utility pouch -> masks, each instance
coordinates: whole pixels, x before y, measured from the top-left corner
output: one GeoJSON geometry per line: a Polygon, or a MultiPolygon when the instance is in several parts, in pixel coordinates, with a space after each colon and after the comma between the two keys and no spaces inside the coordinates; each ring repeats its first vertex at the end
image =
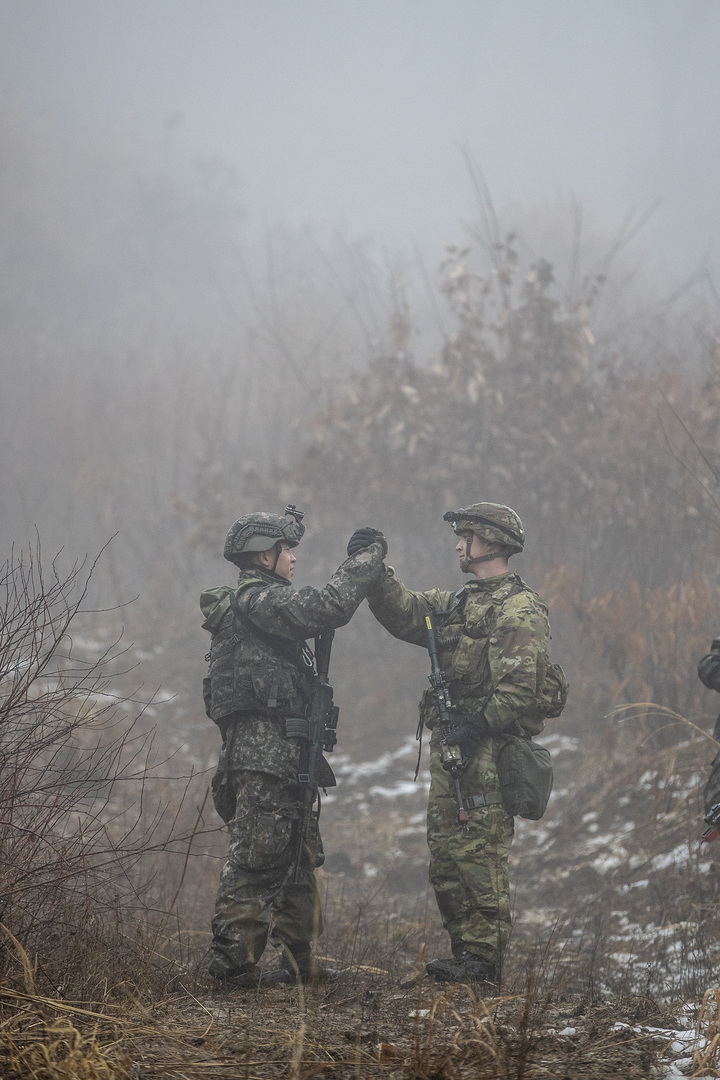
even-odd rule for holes
{"type": "Polygon", "coordinates": [[[503,807],[508,814],[538,821],[544,814],[553,786],[553,770],[551,756],[546,748],[534,743],[531,738],[511,735],[500,736],[501,743],[496,762],[503,807]]]}

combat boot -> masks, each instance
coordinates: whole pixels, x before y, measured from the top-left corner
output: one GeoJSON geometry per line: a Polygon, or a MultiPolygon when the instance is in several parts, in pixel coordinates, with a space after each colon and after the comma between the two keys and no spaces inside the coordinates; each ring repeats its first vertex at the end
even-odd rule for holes
{"type": "Polygon", "coordinates": [[[299,979],[301,983],[305,985],[311,983],[316,978],[319,983],[335,982],[340,974],[336,969],[323,966],[314,961],[310,952],[296,951],[293,955],[293,961],[284,951],[280,959],[279,967],[262,975],[261,985],[296,985],[299,979]]]}
{"type": "Polygon", "coordinates": [[[229,988],[234,987],[242,989],[253,989],[258,986],[259,974],[254,964],[250,964],[234,967],[224,963],[220,958],[214,957],[208,968],[209,974],[220,984],[229,988]]]}
{"type": "Polygon", "coordinates": [[[496,963],[465,951],[449,959],[435,959],[424,965],[427,975],[441,982],[477,984],[483,993],[491,994],[497,992],[499,988],[499,975],[496,963]]]}

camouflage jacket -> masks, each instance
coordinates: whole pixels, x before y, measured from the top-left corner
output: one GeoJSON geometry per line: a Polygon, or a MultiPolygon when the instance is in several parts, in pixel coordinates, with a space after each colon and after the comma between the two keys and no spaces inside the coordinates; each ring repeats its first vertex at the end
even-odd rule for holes
{"type": "MultiPolygon", "coordinates": [[[[538,734],[545,724],[538,708],[538,699],[549,661],[550,639],[547,606],[516,574],[510,572],[484,580],[471,579],[458,593],[435,590],[414,593],[402,585],[390,567],[370,592],[368,601],[373,614],[395,637],[427,648],[424,614],[427,610],[445,612],[455,609],[438,632],[439,658],[449,684],[451,700],[462,712],[473,712],[484,706],[486,718],[493,734],[498,734],[517,721],[528,734],[538,734]]],[[[421,717],[430,729],[436,726],[437,716],[432,693],[428,687],[421,702],[421,717]]]]}
{"type": "Polygon", "coordinates": [[[256,567],[240,573],[236,590],[224,585],[203,592],[199,601],[205,620],[202,627],[211,633],[208,713],[223,731],[227,767],[265,772],[287,778],[294,776],[298,766],[297,742],[285,738],[285,718],[305,715],[310,684],[301,667],[299,643],[297,665],[238,624],[231,609],[229,596],[234,590],[240,610],[261,631],[284,638],[289,646],[347,623],[381,572],[383,556],[381,545],[375,544],[343,562],[324,589],[305,587],[296,591],[289,581],[256,567]]]}

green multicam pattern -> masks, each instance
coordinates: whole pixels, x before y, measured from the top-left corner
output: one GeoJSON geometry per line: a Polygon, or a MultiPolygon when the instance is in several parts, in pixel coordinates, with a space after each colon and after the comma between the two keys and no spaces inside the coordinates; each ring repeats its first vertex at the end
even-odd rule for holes
{"type": "MultiPolygon", "coordinates": [[[[497,734],[517,720],[530,733],[539,733],[544,725],[538,709],[538,695],[545,679],[550,649],[550,636],[546,604],[515,574],[510,572],[484,580],[472,580],[465,585],[466,600],[448,620],[440,634],[440,660],[449,683],[452,702],[462,711],[476,711],[489,699],[485,712],[490,729],[497,734]]],[[[403,586],[390,567],[367,598],[374,615],[393,636],[426,648],[427,644],[424,617],[427,611],[447,611],[455,604],[457,594],[445,591],[412,592],[403,586]]],[[[426,691],[421,708],[428,727],[434,728],[437,721],[432,695],[426,691]]]]}
{"type": "MultiPolygon", "coordinates": [[[[234,974],[257,961],[270,935],[272,943],[288,945],[296,958],[309,954],[310,941],[322,931],[313,869],[321,841],[317,835],[298,885],[290,884],[295,848],[293,822],[298,818],[299,793],[297,781],[299,754],[298,743],[285,737],[285,717],[304,715],[308,700],[306,680],[294,664],[234,623],[228,597],[232,590],[225,586],[203,592],[201,600],[205,628],[213,634],[210,653],[211,715],[225,735],[220,759],[237,799],[235,815],[229,826],[231,837],[229,856],[221,875],[210,954],[212,974],[234,974]]],[[[262,630],[298,643],[319,633],[346,624],[382,571],[383,547],[378,543],[343,562],[325,589],[304,588],[296,591],[289,582],[261,569],[241,572],[236,593],[241,610],[262,630]]],[[[329,766],[319,775],[320,787],[335,783],[329,766]]]]}
{"type": "Polygon", "coordinates": [[[231,774],[237,800],[236,817],[229,825],[231,837],[228,859],[222,871],[213,921],[213,941],[210,951],[210,962],[214,974],[232,974],[250,968],[258,962],[269,938],[274,946],[286,945],[298,959],[307,954],[312,940],[323,931],[317,887],[313,871],[318,853],[322,850],[319,834],[315,836],[312,851],[307,852],[300,881],[296,886],[288,880],[293,864],[293,825],[298,816],[298,785],[260,773],[242,771],[231,774]]]}
{"type": "MultiPolygon", "coordinates": [[[[502,955],[511,930],[508,861],[513,834],[513,820],[499,804],[471,811],[467,830],[457,825],[457,804],[452,779],[442,766],[438,750],[432,749],[430,758],[431,792],[427,815],[427,835],[430,852],[429,874],[445,929],[449,934],[454,956],[466,951],[496,963],[502,955]]],[[[483,762],[475,758],[462,777],[461,790],[466,797],[488,788],[489,776],[483,762]]]]}
{"type": "MultiPolygon", "coordinates": [[[[541,732],[544,722],[538,708],[538,698],[549,662],[550,636],[546,605],[514,572],[467,583],[459,594],[438,590],[413,592],[404,587],[389,568],[367,598],[374,616],[397,638],[427,648],[424,615],[429,611],[448,611],[462,599],[439,633],[439,653],[454,705],[464,712],[475,712],[483,708],[493,736],[482,740],[460,783],[466,797],[499,790],[496,762],[499,741],[495,736],[520,724],[527,733],[541,732]]],[[[434,699],[428,687],[419,705],[422,719],[433,732],[431,740],[431,784],[428,809],[428,841],[431,853],[430,878],[444,923],[456,951],[466,950],[499,964],[510,929],[507,865],[513,830],[512,818],[498,805],[472,809],[467,832],[457,824],[457,805],[450,777],[440,763],[440,736],[434,699]]]]}
{"type": "Polygon", "coordinates": [[[473,521],[460,515],[454,521],[455,532],[459,534],[466,531],[474,532],[482,539],[491,543],[500,543],[513,548],[516,552],[524,550],[525,534],[521,519],[514,510],[502,504],[484,502],[473,504],[464,508],[465,513],[471,516],[478,515],[505,528],[494,528],[490,525],[473,521]],[[505,530],[509,530],[514,536],[510,538],[505,530]]]}

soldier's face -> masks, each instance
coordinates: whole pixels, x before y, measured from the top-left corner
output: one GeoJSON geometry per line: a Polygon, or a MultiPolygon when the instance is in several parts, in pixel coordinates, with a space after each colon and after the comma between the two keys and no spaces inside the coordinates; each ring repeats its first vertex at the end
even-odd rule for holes
{"type": "Polygon", "coordinates": [[[257,553],[255,561],[258,565],[270,570],[274,570],[275,574],[288,580],[292,579],[295,564],[297,560],[288,543],[282,540],[281,545],[281,550],[276,559],[276,548],[274,547],[265,552],[257,553]]]}
{"type": "Polygon", "coordinates": [[[471,572],[474,564],[468,561],[467,554],[467,539],[472,537],[472,542],[470,548],[470,555],[471,561],[489,553],[492,546],[484,541],[473,532],[468,531],[461,534],[455,547],[455,549],[459,556],[460,566],[461,570],[466,573],[471,572]]]}
{"type": "Polygon", "coordinates": [[[288,543],[283,541],[282,544],[282,549],[278,557],[275,569],[276,574],[288,580],[292,580],[295,564],[297,560],[293,552],[288,543]]]}

